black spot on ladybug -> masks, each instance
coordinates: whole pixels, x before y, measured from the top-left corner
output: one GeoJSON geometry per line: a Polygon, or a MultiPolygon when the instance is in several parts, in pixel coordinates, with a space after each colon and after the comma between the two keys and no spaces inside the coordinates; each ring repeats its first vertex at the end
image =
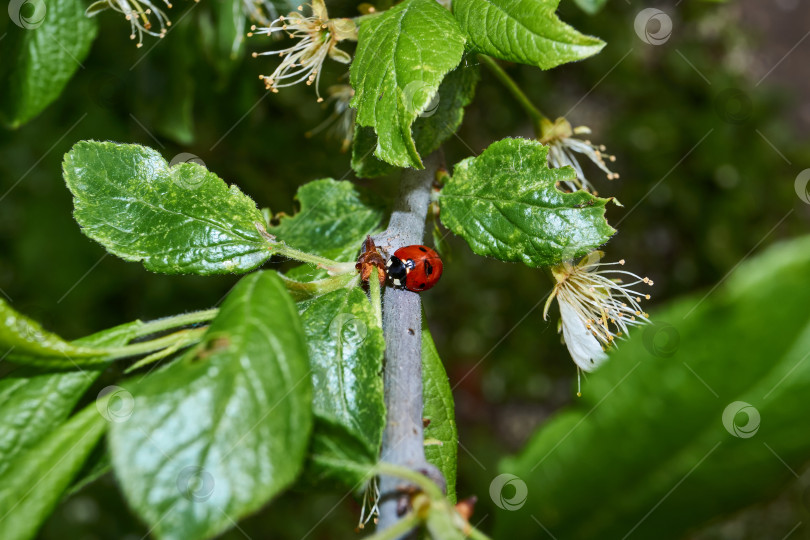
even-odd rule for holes
{"type": "Polygon", "coordinates": [[[423,252],[427,253],[427,249],[425,247],[421,246],[418,249],[422,252],[423,252]]]}
{"type": "Polygon", "coordinates": [[[426,283],[422,283],[419,285],[419,289],[421,290],[424,290],[426,286],[426,283]]]}
{"type": "Polygon", "coordinates": [[[433,272],[433,266],[426,260],[424,263],[424,269],[427,276],[430,276],[433,272]]]}

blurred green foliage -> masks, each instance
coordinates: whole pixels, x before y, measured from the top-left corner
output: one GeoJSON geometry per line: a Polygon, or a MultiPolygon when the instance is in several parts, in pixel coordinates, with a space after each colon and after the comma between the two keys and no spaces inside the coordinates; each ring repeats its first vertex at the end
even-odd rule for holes
{"type": "MultiPolygon", "coordinates": [[[[331,112],[315,102],[313,88],[303,86],[268,95],[257,76],[276,67],[272,58],[243,55],[232,65],[222,61],[223,47],[214,46],[210,30],[217,4],[204,0],[199,4],[176,2],[171,14],[175,28],[162,40],[148,40],[140,50],[128,39],[128,23],[112,12],[99,15],[99,37],[59,100],[19,130],[0,130],[0,286],[15,308],[69,339],[136,318],[147,319],[214,305],[235,284],[236,276],[199,277],[158,275],[110,256],[82,234],[71,216],[72,199],[61,178],[61,157],[79,139],[96,139],[150,145],[169,159],[181,152],[193,153],[227,183],[236,183],[261,206],[292,214],[297,186],[317,178],[351,178],[348,154],[339,153],[340,142],[304,136],[331,112]]],[[[756,43],[751,30],[739,25],[735,4],[681,2],[675,14],[673,37],[662,46],[647,45],[634,33],[633,22],[639,7],[614,0],[595,16],[588,16],[569,1],[561,2],[561,18],[584,33],[598,36],[609,44],[597,57],[546,72],[523,66],[506,66],[542,111],[550,117],[566,115],[574,125],[586,124],[594,130],[593,139],[617,156],[618,180],[593,179],[602,196],[616,196],[626,207],[608,209],[608,218],[620,232],[605,248],[610,259],[626,258],[628,268],[655,280],[653,305],[687,293],[710,288],[751,251],[806,230],[810,209],[797,198],[792,184],[810,147],[793,131],[793,96],[746,71],[756,43]]],[[[552,283],[538,270],[475,257],[460,239],[448,236],[451,251],[441,285],[423,296],[431,330],[453,386],[460,437],[458,498],[477,493],[479,500],[472,522],[492,531],[494,507],[487,493],[500,457],[521,447],[533,429],[555,410],[573,400],[574,368],[556,333],[555,313],[544,323],[539,312],[552,283]]],[[[337,494],[292,495],[274,502],[266,512],[239,524],[253,538],[352,538],[359,508],[352,498],[337,494]]],[[[41,538],[141,538],[147,531],[126,508],[109,475],[65,501],[41,532],[41,538]]],[[[475,154],[502,137],[533,134],[524,113],[484,68],[482,78],[459,134],[444,146],[448,165],[475,154]]],[[[396,189],[395,177],[360,182],[388,198],[396,189]]],[[[323,83],[343,82],[344,66],[327,63],[323,83]]],[[[329,14],[354,15],[352,3],[336,1],[329,14]]],[[[271,47],[255,37],[247,42],[248,51],[271,47]]],[[[0,36],[10,30],[7,18],[0,17],[0,36]]],[[[766,362],[762,357],[740,357],[738,362],[766,362]]],[[[241,531],[232,530],[224,538],[243,538],[241,531]]],[[[286,263],[272,261],[267,267],[285,267],[286,263]]]]}

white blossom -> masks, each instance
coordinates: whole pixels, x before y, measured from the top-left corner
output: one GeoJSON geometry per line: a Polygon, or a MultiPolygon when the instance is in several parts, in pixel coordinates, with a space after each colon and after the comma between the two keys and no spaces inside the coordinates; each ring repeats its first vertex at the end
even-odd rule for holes
{"type": "Polygon", "coordinates": [[[649,299],[650,295],[634,289],[640,285],[653,285],[652,280],[614,267],[624,265],[624,259],[614,263],[600,263],[602,252],[593,252],[576,264],[566,262],[551,269],[556,283],[544,309],[544,318],[547,318],[551,302],[556,299],[560,309],[562,334],[572,359],[581,371],[590,372],[598,368],[607,358],[606,351],[615,345],[615,339],[626,335],[630,327],[646,323],[649,316],[642,310],[640,303],[642,299],[649,299]],[[623,278],[630,278],[624,283],[623,278]]]}
{"type": "MultiPolygon", "coordinates": [[[[144,33],[161,38],[165,36],[171,23],[166,13],[150,0],[101,0],[88,7],[85,14],[90,18],[107,9],[111,9],[123,14],[131,27],[130,39],[134,40],[138,38],[137,47],[142,47],[144,33]]],[[[168,9],[173,5],[167,0],[162,0],[168,9]]]]}
{"type": "Polygon", "coordinates": [[[571,124],[564,118],[559,118],[553,123],[547,120],[542,121],[542,136],[539,141],[549,146],[548,160],[551,167],[555,168],[570,166],[576,171],[576,179],[565,183],[572,192],[580,189],[595,193],[593,187],[586,177],[578,161],[576,154],[582,154],[599,167],[607,176],[608,180],[618,178],[619,174],[611,171],[606,162],[615,162],[615,156],[606,154],[604,145],[595,145],[590,141],[579,138],[580,135],[588,135],[592,132],[588,127],[582,126],[572,128],[571,124]]]}
{"type": "Polygon", "coordinates": [[[336,47],[341,40],[357,40],[357,27],[351,19],[329,19],[323,0],[313,0],[311,7],[312,13],[311,17],[304,17],[300,12],[292,12],[273,21],[269,26],[263,27],[252,26],[250,36],[257,34],[271,35],[277,32],[284,32],[292,39],[297,40],[293,46],[283,49],[267,51],[260,53],[253,53],[253,57],[269,55],[277,55],[282,58],[281,63],[271,75],[259,75],[269,91],[278,92],[279,88],[291,86],[305,81],[307,85],[315,85],[318,102],[322,101],[318,88],[323,63],[327,57],[344,64],[351,63],[351,56],[336,47]]]}

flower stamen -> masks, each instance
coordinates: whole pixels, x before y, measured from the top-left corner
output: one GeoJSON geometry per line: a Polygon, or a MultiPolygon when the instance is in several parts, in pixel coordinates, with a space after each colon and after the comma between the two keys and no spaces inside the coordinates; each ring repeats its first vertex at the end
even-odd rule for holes
{"type": "Polygon", "coordinates": [[[615,342],[615,338],[627,335],[629,328],[647,323],[649,315],[641,309],[640,300],[650,298],[649,294],[639,292],[632,288],[639,284],[652,285],[652,281],[627,271],[609,268],[617,264],[624,265],[624,259],[614,263],[600,263],[602,252],[593,252],[577,264],[566,262],[551,269],[556,283],[544,309],[544,318],[547,318],[551,302],[556,298],[560,308],[561,318],[561,331],[572,358],[579,368],[587,372],[592,371],[607,359],[606,353],[615,342]],[[618,276],[629,276],[635,279],[625,284],[618,276]]]}
{"type": "Polygon", "coordinates": [[[605,162],[615,162],[615,156],[605,153],[606,149],[604,145],[594,145],[591,141],[578,138],[577,136],[591,134],[591,130],[585,126],[574,127],[564,118],[559,118],[554,122],[544,120],[541,126],[542,134],[540,142],[549,146],[548,160],[551,167],[555,168],[570,166],[576,171],[576,177],[572,180],[564,182],[571,191],[584,190],[596,194],[592,185],[588,181],[581,166],[575,154],[582,154],[599,167],[606,175],[609,180],[619,178],[619,174],[612,171],[605,162]]]}

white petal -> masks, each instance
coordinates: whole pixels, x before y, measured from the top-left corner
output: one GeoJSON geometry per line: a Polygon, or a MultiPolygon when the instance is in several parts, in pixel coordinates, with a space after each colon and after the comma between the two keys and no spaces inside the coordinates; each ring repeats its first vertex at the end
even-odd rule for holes
{"type": "Polygon", "coordinates": [[[608,357],[597,340],[581,319],[577,315],[575,310],[565,302],[559,302],[564,340],[571,356],[574,361],[583,371],[590,372],[598,368],[608,357]]]}

